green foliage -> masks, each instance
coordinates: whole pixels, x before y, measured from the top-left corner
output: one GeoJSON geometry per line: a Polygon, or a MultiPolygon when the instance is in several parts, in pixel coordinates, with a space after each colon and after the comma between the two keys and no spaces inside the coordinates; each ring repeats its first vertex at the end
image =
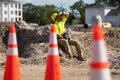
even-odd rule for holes
{"type": "Polygon", "coordinates": [[[69,25],[73,24],[73,19],[74,21],[75,17],[74,15],[70,13],[69,17],[67,21],[67,22],[69,25]]]}
{"type": "Polygon", "coordinates": [[[30,3],[27,3],[23,5],[23,18],[26,22],[31,23],[38,23],[40,25],[50,24],[52,21],[51,20],[51,16],[53,12],[58,12],[58,11],[54,5],[48,5],[40,6],[36,6],[30,3]]]}
{"type": "Polygon", "coordinates": [[[88,5],[84,3],[83,0],[81,0],[73,4],[70,8],[72,11],[74,15],[76,10],[79,12],[80,16],[80,23],[85,23],[85,9],[87,6],[88,5]]]}

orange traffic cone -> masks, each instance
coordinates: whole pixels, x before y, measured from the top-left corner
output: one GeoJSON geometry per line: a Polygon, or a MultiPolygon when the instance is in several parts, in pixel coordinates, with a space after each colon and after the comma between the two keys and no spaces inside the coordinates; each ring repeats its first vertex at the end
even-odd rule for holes
{"type": "Polygon", "coordinates": [[[58,53],[57,36],[56,38],[56,30],[53,24],[51,27],[50,34],[50,38],[48,51],[47,64],[46,62],[47,66],[46,67],[45,80],[62,80],[62,78],[60,66],[60,59],[58,53]]]}
{"type": "Polygon", "coordinates": [[[6,65],[5,69],[4,80],[21,80],[20,71],[19,65],[18,52],[18,48],[16,36],[16,31],[15,26],[16,25],[12,24],[11,23],[9,33],[8,48],[7,56],[6,65]]]}
{"type": "Polygon", "coordinates": [[[105,44],[104,39],[104,33],[102,29],[102,26],[100,24],[96,24],[94,25],[93,26],[93,38],[92,36],[93,42],[93,46],[92,51],[93,49],[92,54],[92,61],[90,67],[91,67],[91,71],[90,80],[111,80],[111,77],[109,69],[109,65],[107,57],[105,44]]]}

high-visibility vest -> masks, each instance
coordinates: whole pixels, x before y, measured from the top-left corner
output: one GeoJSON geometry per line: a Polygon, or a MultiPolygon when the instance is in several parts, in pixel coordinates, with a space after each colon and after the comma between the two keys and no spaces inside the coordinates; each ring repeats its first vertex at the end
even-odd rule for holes
{"type": "Polygon", "coordinates": [[[67,19],[65,16],[62,21],[58,22],[56,21],[54,24],[56,28],[56,33],[61,35],[65,33],[66,31],[65,27],[65,23],[67,19]]]}

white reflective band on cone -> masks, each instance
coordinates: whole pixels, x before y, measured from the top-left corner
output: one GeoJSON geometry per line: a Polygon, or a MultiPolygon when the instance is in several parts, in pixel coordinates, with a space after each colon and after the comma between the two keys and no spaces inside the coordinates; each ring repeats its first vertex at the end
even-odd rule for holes
{"type": "Polygon", "coordinates": [[[93,52],[92,57],[92,62],[107,62],[108,60],[107,61],[107,56],[105,44],[103,40],[98,40],[100,41],[94,41],[93,44],[92,54],[93,52]]]}
{"type": "Polygon", "coordinates": [[[50,39],[49,43],[51,44],[55,43],[53,44],[57,44],[57,38],[56,33],[51,33],[50,35],[50,39]]]}
{"type": "Polygon", "coordinates": [[[51,48],[49,47],[48,51],[49,55],[58,55],[58,48],[56,47],[51,48]]]}
{"type": "Polygon", "coordinates": [[[18,48],[8,48],[7,55],[18,55],[18,48]]]}
{"type": "Polygon", "coordinates": [[[17,44],[16,34],[14,33],[10,33],[9,36],[9,41],[8,39],[9,43],[10,44],[17,44]]]}
{"type": "Polygon", "coordinates": [[[89,80],[111,80],[111,77],[109,69],[101,69],[99,70],[92,70],[90,76],[91,74],[91,79],[89,80]]]}

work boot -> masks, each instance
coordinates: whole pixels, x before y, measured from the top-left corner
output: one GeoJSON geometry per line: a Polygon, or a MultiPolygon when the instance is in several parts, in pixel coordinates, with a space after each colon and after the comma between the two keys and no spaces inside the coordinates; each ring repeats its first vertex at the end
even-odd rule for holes
{"type": "Polygon", "coordinates": [[[81,55],[80,56],[79,54],[77,59],[81,61],[86,61],[85,57],[81,55]]]}
{"type": "Polygon", "coordinates": [[[73,54],[71,53],[67,53],[69,54],[69,58],[73,58],[73,54]]]}
{"type": "Polygon", "coordinates": [[[86,59],[81,57],[76,58],[81,61],[86,61],[86,59]]]}

